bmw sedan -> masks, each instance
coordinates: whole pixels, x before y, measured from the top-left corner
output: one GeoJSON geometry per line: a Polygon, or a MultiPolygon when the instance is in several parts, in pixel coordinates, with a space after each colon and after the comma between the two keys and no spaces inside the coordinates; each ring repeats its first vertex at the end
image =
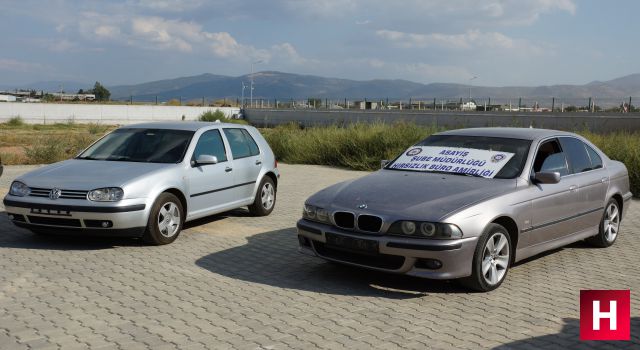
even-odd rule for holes
{"type": "Polygon", "coordinates": [[[478,128],[457,130],[435,134],[411,147],[378,171],[358,179],[333,185],[311,196],[304,205],[302,218],[297,223],[300,252],[332,261],[387,272],[399,273],[434,279],[458,279],[470,288],[481,291],[492,291],[503,282],[512,263],[583,239],[596,247],[609,247],[618,237],[621,220],[631,197],[628,174],[625,164],[610,159],[588,140],[572,133],[551,130],[516,128],[478,128]]]}
{"type": "Polygon", "coordinates": [[[112,236],[127,236],[142,237],[146,242],[157,245],[171,243],[177,238],[185,222],[247,205],[252,214],[262,216],[270,214],[274,210],[279,173],[273,152],[256,128],[234,124],[193,122],[151,123],[126,126],[113,131],[94,143],[75,158],[39,168],[16,179],[4,200],[6,211],[14,224],[42,234],[76,232],[112,236]]]}

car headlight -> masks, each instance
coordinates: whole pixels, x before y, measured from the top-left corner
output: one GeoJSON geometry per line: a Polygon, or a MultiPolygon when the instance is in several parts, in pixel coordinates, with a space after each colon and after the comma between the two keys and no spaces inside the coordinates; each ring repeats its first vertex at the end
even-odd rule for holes
{"type": "Polygon", "coordinates": [[[29,195],[31,191],[29,187],[23,183],[19,181],[14,181],[11,185],[9,194],[10,193],[12,195],[21,197],[29,195]]]}
{"type": "Polygon", "coordinates": [[[116,187],[110,187],[106,188],[101,188],[92,190],[88,192],[87,198],[92,201],[105,202],[111,202],[118,201],[122,199],[124,195],[124,191],[120,188],[116,187]]]}
{"type": "Polygon", "coordinates": [[[388,231],[389,234],[406,236],[416,238],[445,239],[455,239],[462,238],[462,232],[455,224],[425,222],[407,221],[395,221],[390,227],[388,231]]]}
{"type": "Polygon", "coordinates": [[[320,222],[330,224],[330,218],[329,213],[326,209],[317,207],[312,205],[305,204],[303,208],[303,218],[308,220],[320,222]]]}

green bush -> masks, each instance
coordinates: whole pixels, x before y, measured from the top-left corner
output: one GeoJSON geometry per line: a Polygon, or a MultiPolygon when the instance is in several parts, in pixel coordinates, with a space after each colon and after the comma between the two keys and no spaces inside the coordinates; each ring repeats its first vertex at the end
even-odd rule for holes
{"type": "Polygon", "coordinates": [[[81,134],[73,134],[66,136],[58,136],[42,137],[37,142],[30,146],[25,148],[25,155],[29,164],[47,164],[73,158],[81,151],[93,142],[94,138],[81,134]]]}
{"type": "Polygon", "coordinates": [[[343,127],[335,125],[331,126],[300,129],[295,124],[276,127],[272,129],[264,130],[264,135],[279,160],[289,163],[330,165],[360,170],[373,170],[379,168],[381,159],[392,159],[410,145],[437,131],[435,127],[424,127],[413,124],[401,123],[388,124],[380,123],[368,124],[364,123],[348,124],[343,127]]]}
{"type": "MultiPolygon", "coordinates": [[[[435,127],[428,127],[407,123],[386,124],[382,123],[366,124],[362,123],[343,126],[335,125],[324,127],[301,128],[298,124],[293,123],[270,129],[264,129],[262,132],[279,160],[286,163],[299,164],[311,164],[335,166],[359,170],[375,170],[379,168],[381,159],[393,159],[409,146],[430,135],[441,130],[435,127]]],[[[623,131],[605,134],[598,134],[587,131],[578,132],[591,141],[611,158],[625,163],[628,170],[632,192],[640,196],[640,132],[629,133],[623,131]]]]}
{"type": "Polygon", "coordinates": [[[220,110],[215,110],[217,111],[207,111],[201,114],[198,118],[199,121],[212,122],[216,122],[214,121],[218,120],[222,121],[226,119],[225,113],[220,110]]]}
{"type": "Polygon", "coordinates": [[[20,116],[16,116],[11,118],[5,123],[9,126],[13,127],[17,127],[25,125],[25,123],[21,117],[20,116]]]}

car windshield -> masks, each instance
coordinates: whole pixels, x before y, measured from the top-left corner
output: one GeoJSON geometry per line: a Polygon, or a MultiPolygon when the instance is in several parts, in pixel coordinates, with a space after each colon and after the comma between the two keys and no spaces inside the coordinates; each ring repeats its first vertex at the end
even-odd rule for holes
{"type": "Polygon", "coordinates": [[[386,169],[408,171],[416,171],[446,173],[468,176],[509,179],[519,176],[523,169],[530,146],[531,141],[511,138],[457,135],[433,135],[411,147],[384,168],[386,169]]]}
{"type": "Polygon", "coordinates": [[[143,162],[154,163],[177,163],[181,162],[194,132],[185,130],[153,129],[121,128],[107,135],[91,146],[78,156],[77,159],[113,161],[143,162]]]}

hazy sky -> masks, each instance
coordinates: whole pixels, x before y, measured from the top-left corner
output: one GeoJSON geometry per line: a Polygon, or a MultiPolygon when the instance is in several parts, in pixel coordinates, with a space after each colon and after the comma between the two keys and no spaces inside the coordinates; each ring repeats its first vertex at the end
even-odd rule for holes
{"type": "Polygon", "coordinates": [[[605,80],[640,71],[640,46],[638,42],[640,1],[514,0],[281,0],[114,0],[110,1],[76,0],[20,1],[0,0],[0,85],[29,83],[35,81],[58,80],[89,82],[98,80],[108,85],[133,83],[205,73],[240,75],[250,73],[251,62],[262,61],[255,66],[256,71],[271,70],[355,79],[398,78],[426,83],[435,82],[467,83],[476,75],[472,83],[478,85],[535,85],[565,83],[582,84],[594,80],[605,80]]]}

